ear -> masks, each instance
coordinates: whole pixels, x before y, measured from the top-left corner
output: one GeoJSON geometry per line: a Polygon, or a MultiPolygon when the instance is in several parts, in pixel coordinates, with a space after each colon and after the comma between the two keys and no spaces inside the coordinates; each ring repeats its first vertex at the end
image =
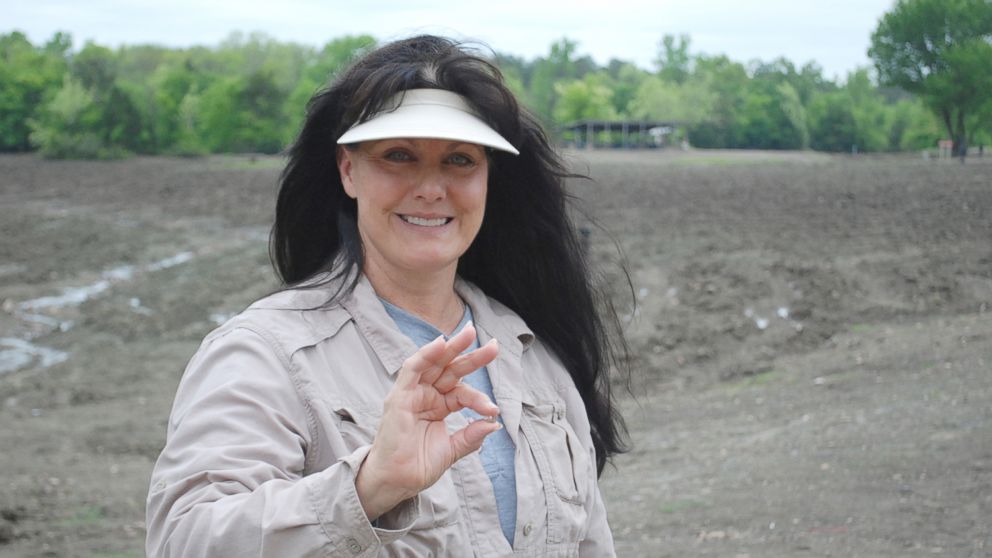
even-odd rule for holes
{"type": "Polygon", "coordinates": [[[353,152],[343,146],[338,146],[336,156],[337,164],[341,180],[345,192],[351,199],[356,199],[357,193],[354,183],[352,174],[353,168],[353,152]]]}

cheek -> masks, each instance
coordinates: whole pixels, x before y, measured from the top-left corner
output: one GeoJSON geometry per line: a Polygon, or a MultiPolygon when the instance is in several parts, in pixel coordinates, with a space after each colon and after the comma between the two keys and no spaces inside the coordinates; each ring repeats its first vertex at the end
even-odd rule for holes
{"type": "Polygon", "coordinates": [[[467,210],[480,213],[484,211],[486,203],[488,187],[486,178],[483,178],[472,183],[468,187],[461,191],[460,204],[467,210]]]}

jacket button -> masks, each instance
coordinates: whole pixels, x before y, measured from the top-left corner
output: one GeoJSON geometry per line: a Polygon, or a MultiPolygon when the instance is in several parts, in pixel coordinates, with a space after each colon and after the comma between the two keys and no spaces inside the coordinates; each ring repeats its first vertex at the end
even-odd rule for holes
{"type": "Polygon", "coordinates": [[[356,540],[352,538],[347,538],[346,543],[348,548],[354,555],[358,555],[362,551],[362,547],[356,540]]]}
{"type": "Polygon", "coordinates": [[[531,533],[533,529],[533,527],[532,523],[528,523],[524,526],[523,531],[523,535],[528,537],[531,533]]]}

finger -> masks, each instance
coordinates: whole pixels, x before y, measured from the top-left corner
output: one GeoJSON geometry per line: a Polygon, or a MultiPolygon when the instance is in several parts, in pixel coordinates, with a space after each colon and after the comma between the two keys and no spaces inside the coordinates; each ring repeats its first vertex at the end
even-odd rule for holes
{"type": "MultiPolygon", "coordinates": [[[[400,388],[407,388],[417,385],[421,380],[423,375],[434,368],[438,367],[438,362],[448,362],[443,359],[446,349],[445,342],[442,335],[425,345],[404,361],[397,376],[396,386],[400,388]]],[[[443,370],[443,365],[438,368],[439,372],[443,370]]]]}
{"type": "Polygon", "coordinates": [[[445,395],[445,404],[450,414],[465,408],[468,408],[483,416],[494,417],[499,414],[499,410],[498,406],[494,404],[486,394],[466,384],[458,384],[445,395]]]}
{"type": "Polygon", "coordinates": [[[472,322],[468,322],[462,329],[447,341],[442,355],[434,361],[436,367],[424,371],[420,381],[423,383],[433,384],[441,374],[444,368],[454,359],[471,346],[476,336],[476,331],[472,322]]]}
{"type": "Polygon", "coordinates": [[[452,434],[450,438],[451,445],[456,461],[480,449],[484,441],[486,436],[501,429],[502,425],[498,422],[483,419],[474,422],[452,434]]]}
{"type": "Polygon", "coordinates": [[[497,339],[492,339],[485,345],[469,353],[460,356],[452,361],[442,372],[434,383],[435,388],[442,393],[447,393],[465,376],[487,365],[495,359],[499,351],[497,339]]]}

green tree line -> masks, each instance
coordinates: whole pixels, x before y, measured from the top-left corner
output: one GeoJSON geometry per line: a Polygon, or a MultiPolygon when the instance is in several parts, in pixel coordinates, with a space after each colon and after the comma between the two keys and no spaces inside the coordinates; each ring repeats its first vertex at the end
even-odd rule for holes
{"type": "MultiPolygon", "coordinates": [[[[499,53],[491,54],[512,88],[562,141],[582,140],[564,131],[568,123],[583,120],[658,120],[678,123],[674,137],[698,147],[882,152],[933,148],[939,138],[953,137],[958,146],[992,141],[992,15],[968,19],[968,33],[958,29],[964,24],[946,15],[956,9],[992,13],[990,0],[899,0],[872,36],[872,51],[881,85],[867,67],[852,72],[841,80],[827,79],[815,61],[798,67],[785,58],[741,63],[723,55],[693,54],[689,36],[663,36],[651,70],[615,58],[604,66],[579,53],[579,43],[564,37],[551,45],[547,54],[530,60],[499,53]],[[913,38],[928,33],[941,38],[920,42],[913,38]],[[936,52],[924,51],[937,43],[936,52]]],[[[186,155],[231,152],[277,153],[292,141],[304,117],[307,100],[354,58],[377,44],[369,35],[338,37],[319,48],[279,41],[260,33],[234,33],[216,47],[169,48],[147,45],[123,46],[113,50],[89,41],[76,51],[68,34],[58,33],[43,45],[35,45],[17,31],[0,36],[0,152],[37,150],[45,157],[107,158],[132,153],[186,155]]]]}

